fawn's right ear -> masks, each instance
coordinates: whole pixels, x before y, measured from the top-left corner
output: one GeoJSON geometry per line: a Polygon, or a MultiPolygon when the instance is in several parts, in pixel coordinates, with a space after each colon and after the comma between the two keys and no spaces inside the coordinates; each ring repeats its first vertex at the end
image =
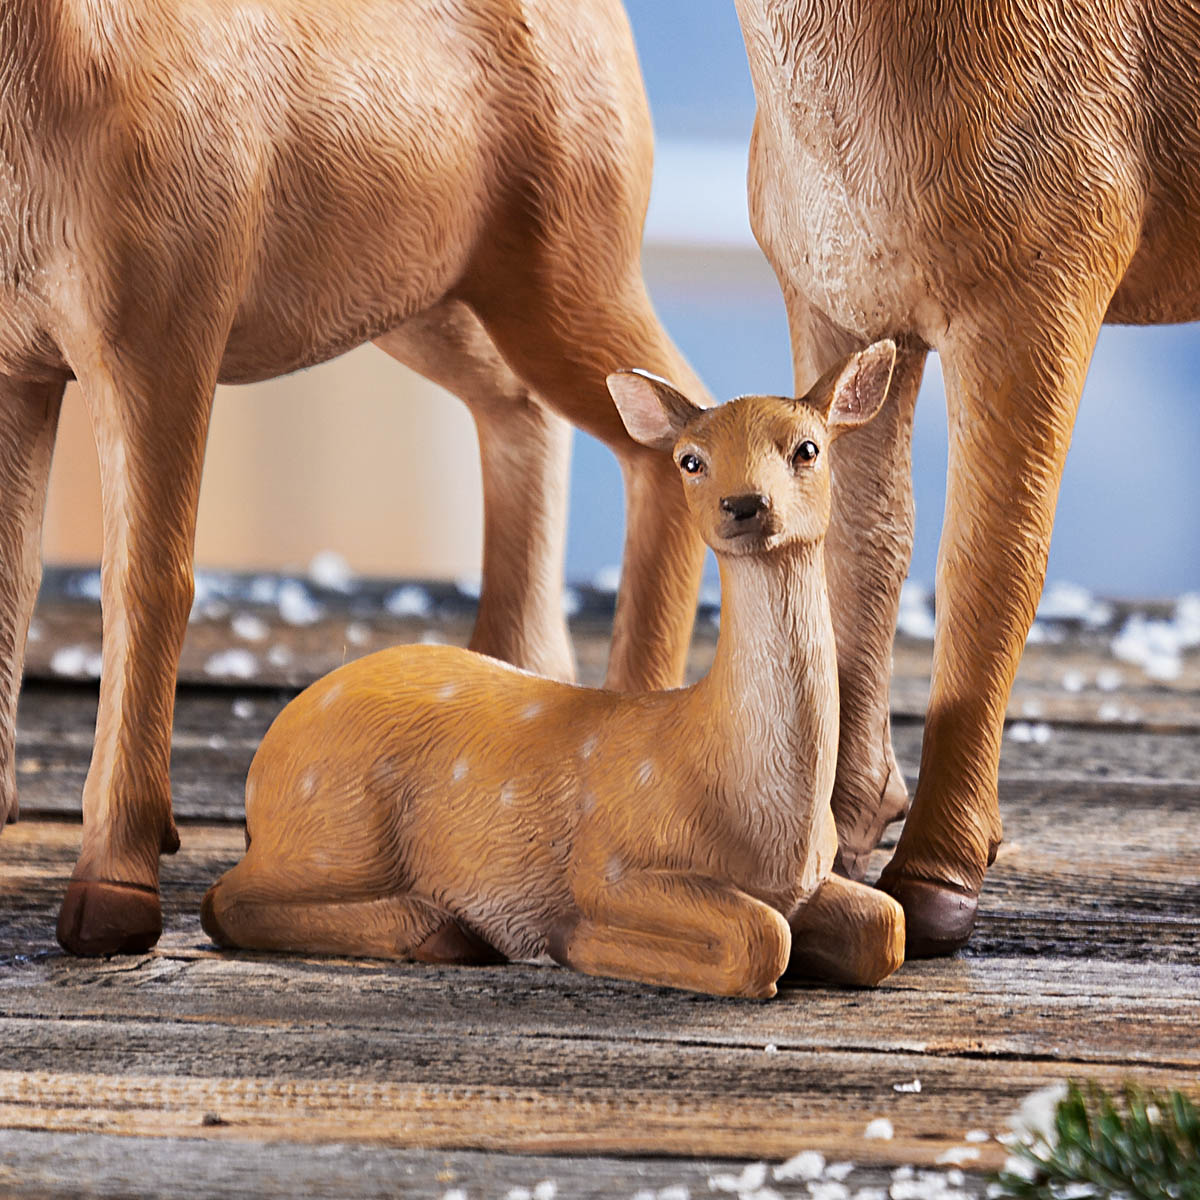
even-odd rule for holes
{"type": "Polygon", "coordinates": [[[687,423],[705,410],[694,404],[663,379],[642,370],[621,370],[607,376],[607,385],[628,432],[635,441],[652,449],[671,450],[687,423]]]}

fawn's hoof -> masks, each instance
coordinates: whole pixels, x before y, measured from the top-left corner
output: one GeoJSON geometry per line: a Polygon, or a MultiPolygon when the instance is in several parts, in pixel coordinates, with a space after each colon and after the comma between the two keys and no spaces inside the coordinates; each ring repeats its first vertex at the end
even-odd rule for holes
{"type": "Polygon", "coordinates": [[[507,962],[506,958],[489,943],[454,919],[449,919],[427,937],[411,953],[415,961],[432,964],[451,965],[490,965],[507,962]]]}
{"type": "Polygon", "coordinates": [[[977,897],[954,885],[901,876],[889,879],[884,876],[879,886],[901,904],[904,910],[906,935],[905,956],[910,959],[946,956],[965,946],[974,926],[977,909],[977,897]]]}
{"type": "Polygon", "coordinates": [[[70,953],[81,956],[97,956],[143,953],[154,946],[162,933],[161,907],[157,890],[137,884],[91,880],[72,880],[68,886],[57,924],[57,941],[70,953]]]}

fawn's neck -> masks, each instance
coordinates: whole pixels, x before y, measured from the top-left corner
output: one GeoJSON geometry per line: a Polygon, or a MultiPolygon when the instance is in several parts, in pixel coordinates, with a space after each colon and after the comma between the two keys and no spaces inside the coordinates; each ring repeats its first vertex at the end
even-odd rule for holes
{"type": "Polygon", "coordinates": [[[774,802],[804,820],[829,800],[836,763],[838,704],[836,653],[825,578],[823,544],[788,546],[767,555],[719,557],[722,601],[720,634],[712,668],[698,688],[720,736],[728,767],[767,804],[774,802]]]}

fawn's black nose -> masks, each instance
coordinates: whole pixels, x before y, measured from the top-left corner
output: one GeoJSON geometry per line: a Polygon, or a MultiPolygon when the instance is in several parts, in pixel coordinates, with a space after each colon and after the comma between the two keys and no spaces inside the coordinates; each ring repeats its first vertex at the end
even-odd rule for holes
{"type": "Polygon", "coordinates": [[[720,507],[723,512],[737,521],[744,521],[758,516],[769,508],[769,498],[757,492],[735,496],[723,497],[720,501],[720,507]]]}

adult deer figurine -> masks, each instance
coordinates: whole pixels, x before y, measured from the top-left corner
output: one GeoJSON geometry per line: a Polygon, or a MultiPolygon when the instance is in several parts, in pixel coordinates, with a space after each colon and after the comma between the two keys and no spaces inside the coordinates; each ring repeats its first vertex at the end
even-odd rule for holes
{"type": "Polygon", "coordinates": [[[753,396],[701,410],[660,379],[630,372],[608,380],[631,436],[647,446],[673,449],[693,520],[719,559],[723,620],[712,671],[693,687],[639,696],[584,689],[538,678],[454,647],[397,647],[345,665],[306,690],[277,717],[253,761],[246,786],[248,853],[204,898],[203,926],[219,944],[246,948],[459,961],[552,957],[581,971],[721,994],[770,997],[791,956],[797,969],[852,983],[873,984],[900,965],[903,942],[903,910],[882,892],[830,875],[837,843],[829,799],[836,761],[837,677],[822,550],[830,506],[829,443],[872,418],[885,397],[895,345],[885,341],[858,354],[821,381],[803,402],[753,396]]]}
{"type": "Polygon", "coordinates": [[[948,497],[938,570],[934,667],[918,787],[902,836],[880,883],[906,907],[909,955],[948,952],[968,938],[984,876],[1001,839],[996,780],[1004,715],[1016,668],[1042,588],[1059,480],[1087,366],[1102,321],[1146,323],[1200,319],[1200,10],[1183,0],[1136,0],[1120,5],[954,0],[898,5],[881,0],[737,0],[758,102],[750,166],[751,223],[785,290],[798,390],[853,348],[886,334],[898,337],[900,350],[890,402],[866,432],[835,447],[835,505],[827,547],[841,686],[841,741],[833,803],[845,872],[859,878],[884,826],[905,811],[907,795],[891,750],[888,722],[889,653],[912,542],[911,429],[914,402],[928,349],[941,354],[950,426],[948,497]]]}
{"type": "Polygon", "coordinates": [[[456,391],[471,405],[480,430],[486,508],[485,589],[473,645],[532,668],[568,675],[572,663],[559,600],[567,439],[557,413],[605,440],[619,455],[627,482],[629,540],[608,681],[633,690],[680,681],[704,549],[690,531],[670,460],[627,437],[603,383],[608,372],[635,361],[704,393],[657,322],[644,291],[638,256],[651,172],[651,131],[630,31],[619,0],[326,0],[265,0],[245,6],[217,0],[25,0],[0,6],[0,704],[0,819],[15,817],[14,716],[28,622],[37,587],[44,492],[63,388],[72,376],[80,381],[100,452],[104,517],[104,655],[95,749],[83,796],[83,846],[58,923],[63,946],[82,954],[143,950],[159,937],[158,853],[176,847],[168,774],[175,673],[192,596],[191,554],[198,492],[214,384],[262,379],[327,359],[368,339],[456,391]]]}

